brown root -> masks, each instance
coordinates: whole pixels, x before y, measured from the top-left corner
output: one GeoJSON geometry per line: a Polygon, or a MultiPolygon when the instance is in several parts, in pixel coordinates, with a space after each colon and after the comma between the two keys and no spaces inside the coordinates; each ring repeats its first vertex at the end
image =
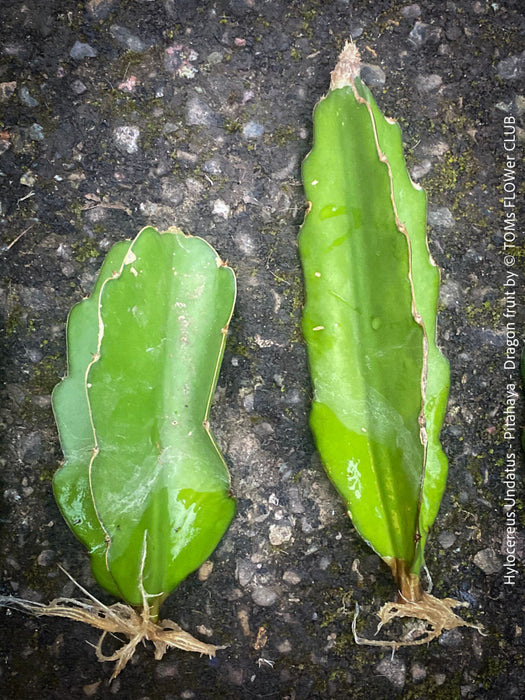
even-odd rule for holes
{"type": "Polygon", "coordinates": [[[133,655],[138,644],[147,641],[152,642],[155,648],[155,659],[160,660],[169,648],[177,648],[182,650],[195,652],[213,657],[218,649],[225,648],[208,644],[196,639],[169,619],[155,623],[150,620],[150,608],[145,600],[141,613],[126,604],[118,603],[107,607],[81,587],[82,591],[88,595],[89,600],[79,600],[67,598],[57,598],[47,605],[11,597],[0,597],[0,605],[20,610],[36,616],[55,616],[80,621],[103,631],[95,649],[99,661],[116,661],[111,681],[121,672],[133,655]],[[111,655],[105,655],[102,648],[107,633],[112,634],[120,634],[126,637],[128,641],[111,655]]]}
{"type": "Polygon", "coordinates": [[[357,604],[352,624],[354,639],[357,644],[388,647],[394,650],[404,646],[412,646],[426,644],[437,638],[445,631],[464,626],[476,629],[483,635],[483,626],[466,622],[452,611],[456,607],[468,607],[467,603],[462,602],[449,598],[439,599],[424,591],[418,601],[403,600],[402,602],[388,603],[382,606],[378,614],[380,621],[376,631],[376,635],[382,627],[397,618],[407,617],[422,621],[422,626],[407,633],[404,639],[391,641],[372,640],[364,638],[358,636],[356,626],[359,609],[357,604]]]}

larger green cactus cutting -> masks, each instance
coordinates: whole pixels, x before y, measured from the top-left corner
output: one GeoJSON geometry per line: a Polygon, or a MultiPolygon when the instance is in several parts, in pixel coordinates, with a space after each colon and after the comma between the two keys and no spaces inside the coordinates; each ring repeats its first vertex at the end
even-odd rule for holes
{"type": "MultiPolygon", "coordinates": [[[[73,307],[68,320],[68,374],[53,392],[53,405],[65,461],[54,477],[54,494],[68,525],[90,551],[93,574],[102,587],[131,606],[142,607],[141,614],[120,603],[110,608],[97,603],[90,611],[84,604],[52,604],[31,612],[76,617],[110,632],[123,632],[132,641],[111,658],[117,660],[116,675],[143,637],[154,642],[158,659],[169,645],[213,655],[216,648],[195,639],[168,620],[156,625],[159,607],[168,594],[211,554],[230,523],[235,507],[226,466],[209,429],[208,414],[216,384],[236,295],[235,275],[204,240],[175,230],[160,233],[148,226],[133,241],[116,244],[106,258],[91,296],[73,307]]],[[[97,654],[105,658],[100,642],[97,654]]]]}
{"type": "MultiPolygon", "coordinates": [[[[303,163],[303,182],[309,206],[299,240],[306,290],[303,324],[314,390],[311,424],[321,458],[329,476],[344,499],[356,529],[392,569],[401,599],[408,603],[398,615],[436,605],[421,588],[420,579],[427,533],[438,511],[445,484],[448,463],[438,440],[448,397],[449,366],[436,344],[436,312],[440,274],[428,251],[426,236],[426,200],[424,191],[410,180],[404,161],[399,125],[383,116],[368,89],[359,78],[359,55],[353,45],[347,45],[332,76],[330,92],[314,108],[314,147],[303,163]]],[[[440,612],[449,626],[457,619],[450,611],[448,601],[440,612]]],[[[433,629],[441,624],[434,616],[429,621],[433,629]]],[[[395,612],[391,605],[383,618],[395,612]]]]}

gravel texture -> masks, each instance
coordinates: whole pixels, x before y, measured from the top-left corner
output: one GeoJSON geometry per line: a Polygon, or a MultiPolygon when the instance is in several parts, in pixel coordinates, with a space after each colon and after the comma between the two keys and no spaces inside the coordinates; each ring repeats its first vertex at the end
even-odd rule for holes
{"type": "Polygon", "coordinates": [[[72,305],[90,291],[104,255],[115,241],[134,236],[144,225],[176,226],[207,239],[237,272],[239,295],[210,422],[229,463],[238,514],[206,568],[186,579],[164,604],[164,614],[203,639],[227,646],[212,660],[174,651],[159,662],[142,646],[122,676],[109,685],[110,664],[98,664],[93,648],[98,633],[71,622],[0,611],[0,696],[10,699],[117,698],[152,700],[236,698],[523,698],[523,535],[518,535],[516,585],[504,585],[504,458],[503,414],[508,373],[501,371],[505,346],[501,195],[504,117],[516,117],[518,149],[522,153],[525,59],[521,2],[421,2],[417,4],[367,1],[135,0],[14,0],[2,7],[0,34],[0,305],[3,321],[0,420],[3,435],[0,538],[0,593],[47,601],[75,590],[56,564],[61,564],[95,595],[110,602],[91,577],[86,554],[64,524],[52,497],[51,478],[61,458],[49,393],[65,371],[65,320],[72,305]],[[350,627],[356,601],[362,610],[361,634],[373,635],[377,608],[395,594],[388,570],[356,534],[317,457],[307,423],[311,393],[300,324],[303,290],[296,240],[304,211],[299,165],[311,146],[311,109],[326,89],[339,50],[350,36],[358,43],[378,103],[402,124],[409,169],[429,193],[430,249],[443,274],[439,338],[452,367],[452,385],[443,441],[450,463],[448,487],[426,551],[435,594],[468,602],[464,617],[485,624],[486,637],[468,628],[452,631],[427,647],[402,649],[392,658],[389,650],[354,645],[350,627]]]}

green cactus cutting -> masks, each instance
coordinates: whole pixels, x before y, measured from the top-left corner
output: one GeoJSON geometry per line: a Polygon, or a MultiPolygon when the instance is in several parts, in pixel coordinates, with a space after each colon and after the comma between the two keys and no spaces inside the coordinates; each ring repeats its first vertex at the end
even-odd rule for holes
{"type": "Polygon", "coordinates": [[[128,604],[108,607],[91,600],[89,604],[60,601],[30,611],[39,614],[51,614],[81,619],[108,632],[122,632],[130,638],[130,643],[110,657],[103,656],[101,639],[97,651],[100,658],[117,660],[114,676],[121,670],[142,638],[154,642],[158,659],[170,645],[212,655],[217,647],[196,640],[169,620],[157,624],[159,607],[172,590],[212,553],[231,521],[235,508],[226,465],[210,432],[208,415],[222,359],[227,330],[235,302],[236,286],[234,273],[203,239],[187,236],[177,230],[160,233],[148,226],[131,242],[118,243],[108,253],[91,296],[73,307],[68,320],[68,374],[53,392],[53,405],[65,461],[54,477],[54,495],[70,528],[89,550],[94,575],[101,587],[128,604]]]}
{"type": "Polygon", "coordinates": [[[426,235],[426,199],[424,191],[412,182],[405,167],[400,129],[396,123],[382,115],[366,85],[359,79],[360,57],[354,45],[347,44],[332,75],[330,91],[314,108],[314,145],[303,165],[303,183],[309,206],[299,239],[306,291],[303,325],[314,391],[310,425],[326,471],[347,505],[348,511],[358,532],[391,568],[398,590],[399,603],[385,606],[381,614],[382,623],[396,616],[416,616],[427,620],[431,629],[417,643],[423,643],[437,630],[464,624],[450,610],[459,603],[450,600],[438,601],[422,590],[420,578],[427,535],[438,510],[445,485],[447,462],[438,439],[446,407],[449,384],[449,365],[435,343],[439,272],[428,251],[426,235]]]}

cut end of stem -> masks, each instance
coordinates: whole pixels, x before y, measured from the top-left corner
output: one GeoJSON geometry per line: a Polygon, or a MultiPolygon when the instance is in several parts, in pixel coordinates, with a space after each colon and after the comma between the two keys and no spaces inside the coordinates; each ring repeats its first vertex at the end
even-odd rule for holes
{"type": "Polygon", "coordinates": [[[347,42],[339,56],[337,64],[331,74],[330,90],[338,89],[353,84],[355,79],[359,74],[361,64],[359,51],[354,43],[347,42]]]}
{"type": "Polygon", "coordinates": [[[454,607],[468,607],[467,603],[462,602],[449,598],[439,599],[428,593],[423,592],[420,600],[389,603],[383,605],[378,614],[380,621],[376,630],[376,634],[387,624],[397,618],[407,617],[422,621],[423,625],[408,632],[402,640],[383,640],[361,638],[357,634],[356,625],[360,607],[356,604],[356,612],[353,619],[352,629],[356,644],[388,647],[394,650],[406,646],[413,646],[426,644],[437,638],[445,631],[460,627],[468,627],[473,628],[484,635],[483,626],[467,622],[453,612],[454,607]]]}
{"type": "Polygon", "coordinates": [[[48,605],[10,597],[0,597],[0,605],[17,609],[36,616],[48,616],[61,617],[82,622],[103,631],[95,648],[97,657],[100,662],[107,661],[116,661],[111,680],[116,678],[134,654],[138,644],[147,641],[152,642],[155,648],[154,655],[156,660],[160,660],[170,647],[214,657],[217,650],[226,648],[205,643],[195,638],[171,620],[163,620],[157,623],[150,619],[151,610],[147,605],[139,612],[130,606],[120,603],[109,606],[95,600],[80,600],[65,598],[55,599],[48,605]],[[106,656],[102,649],[105,638],[108,633],[122,635],[128,640],[112,654],[106,656]]]}

